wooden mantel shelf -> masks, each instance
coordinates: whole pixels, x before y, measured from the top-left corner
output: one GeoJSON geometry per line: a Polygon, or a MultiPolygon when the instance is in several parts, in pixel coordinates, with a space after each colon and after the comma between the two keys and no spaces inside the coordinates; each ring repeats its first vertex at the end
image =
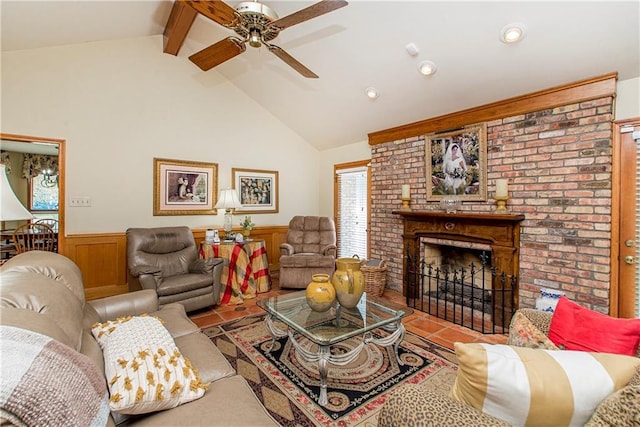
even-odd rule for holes
{"type": "Polygon", "coordinates": [[[504,214],[482,213],[469,213],[465,212],[447,213],[443,211],[419,211],[407,209],[402,210],[395,210],[391,213],[407,217],[422,218],[426,219],[431,218],[441,218],[460,219],[484,221],[508,221],[519,222],[525,219],[524,214],[504,214]]]}
{"type": "Polygon", "coordinates": [[[524,220],[525,216],[521,214],[504,214],[463,212],[449,213],[442,211],[420,211],[405,209],[391,211],[403,217],[404,227],[404,240],[410,240],[417,239],[421,236],[427,236],[449,238],[455,238],[462,241],[487,243],[499,247],[507,247],[517,251],[519,247],[519,236],[520,222],[524,220]]]}

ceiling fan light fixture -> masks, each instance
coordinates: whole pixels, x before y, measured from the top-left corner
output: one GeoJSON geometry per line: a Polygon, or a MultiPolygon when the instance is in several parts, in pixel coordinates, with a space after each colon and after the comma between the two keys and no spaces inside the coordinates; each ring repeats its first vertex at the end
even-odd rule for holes
{"type": "Polygon", "coordinates": [[[373,100],[378,98],[379,97],[379,93],[377,89],[373,87],[367,87],[365,91],[367,97],[373,100]]]}
{"type": "Polygon", "coordinates": [[[503,43],[508,44],[516,43],[520,41],[525,37],[526,33],[526,29],[523,23],[513,23],[505,26],[501,29],[500,34],[500,39],[503,43]]]}
{"type": "Polygon", "coordinates": [[[426,60],[427,61],[422,61],[419,65],[418,69],[421,74],[425,76],[430,76],[436,73],[437,69],[437,65],[432,61],[426,60]]]}
{"type": "Polygon", "coordinates": [[[256,30],[258,29],[255,29],[251,30],[248,42],[250,46],[257,48],[259,48],[262,44],[260,31],[256,30]]]}

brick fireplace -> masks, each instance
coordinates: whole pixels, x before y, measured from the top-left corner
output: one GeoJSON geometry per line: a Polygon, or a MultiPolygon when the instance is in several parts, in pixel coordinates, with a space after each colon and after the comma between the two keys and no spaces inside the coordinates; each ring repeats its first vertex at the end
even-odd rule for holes
{"type": "Polygon", "coordinates": [[[387,288],[404,291],[403,263],[405,251],[402,238],[404,227],[403,216],[391,214],[401,208],[401,188],[403,184],[411,185],[411,211],[437,212],[438,201],[429,200],[426,189],[425,134],[484,121],[487,131],[487,154],[486,177],[489,198],[485,201],[464,201],[457,214],[490,215],[497,206],[491,196],[495,191],[495,180],[502,177],[509,180],[509,199],[507,207],[512,213],[524,216],[521,224],[517,302],[520,307],[534,307],[542,288],[562,290],[570,298],[592,309],[605,313],[609,310],[611,250],[611,207],[612,121],[614,105],[615,76],[607,75],[496,103],[369,134],[371,153],[371,196],[370,257],[388,261],[387,288]]]}
{"type": "MultiPolygon", "coordinates": [[[[408,304],[415,308],[424,309],[418,301],[424,300],[425,254],[425,247],[440,246],[447,248],[455,247],[459,249],[456,253],[477,252],[486,253],[491,262],[487,269],[498,273],[495,277],[487,276],[485,282],[473,287],[492,296],[489,305],[490,322],[502,328],[506,327],[513,313],[519,307],[518,286],[520,243],[520,223],[525,219],[524,215],[481,213],[447,213],[440,211],[427,211],[397,210],[392,213],[402,217],[403,223],[402,241],[405,255],[403,261],[403,294],[406,295],[408,304]],[[510,280],[501,280],[501,275],[510,280]]],[[[471,325],[474,330],[473,322],[456,315],[460,324],[471,325]]],[[[460,307],[461,314],[465,311],[460,307]]],[[[462,259],[467,258],[461,254],[462,259]]]]}

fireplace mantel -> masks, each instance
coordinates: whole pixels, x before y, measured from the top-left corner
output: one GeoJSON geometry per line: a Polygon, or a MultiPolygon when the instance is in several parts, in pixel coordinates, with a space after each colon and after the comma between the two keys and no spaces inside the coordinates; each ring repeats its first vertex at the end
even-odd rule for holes
{"type": "MultiPolygon", "coordinates": [[[[420,239],[425,237],[454,240],[465,242],[482,243],[490,245],[492,253],[492,266],[500,272],[517,277],[519,272],[520,224],[526,217],[520,214],[469,213],[465,212],[449,213],[442,211],[419,211],[407,209],[391,211],[397,215],[402,216],[404,225],[403,238],[403,243],[405,254],[403,265],[404,271],[403,292],[408,299],[414,297],[412,289],[415,280],[407,273],[416,269],[415,265],[408,265],[420,259],[420,239]]],[[[513,289],[514,293],[513,307],[507,307],[513,311],[518,308],[518,294],[517,289],[513,289]]],[[[495,317],[498,324],[503,324],[511,318],[503,318],[503,314],[496,312],[495,317]]],[[[500,288],[503,284],[496,282],[493,287],[500,288]]]]}
{"type": "Polygon", "coordinates": [[[404,238],[414,239],[418,234],[447,238],[454,235],[460,241],[481,242],[504,247],[519,247],[519,223],[526,218],[521,214],[464,213],[448,213],[441,211],[396,210],[391,213],[402,216],[404,220],[404,238]]]}

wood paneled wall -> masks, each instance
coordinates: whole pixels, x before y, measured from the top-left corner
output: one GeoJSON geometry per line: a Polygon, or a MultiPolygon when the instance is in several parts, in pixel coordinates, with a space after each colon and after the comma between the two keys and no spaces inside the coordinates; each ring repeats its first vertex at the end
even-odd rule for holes
{"type": "MultiPolygon", "coordinates": [[[[126,257],[126,234],[122,233],[114,233],[69,235],[64,239],[64,243],[59,252],[75,262],[82,271],[86,298],[90,300],[129,292],[129,278],[126,257]]],[[[286,241],[287,226],[266,226],[255,228],[251,234],[251,238],[265,240],[270,273],[275,275],[279,270],[279,245],[286,241]]],[[[192,229],[197,246],[205,237],[205,229],[192,229]]]]}

